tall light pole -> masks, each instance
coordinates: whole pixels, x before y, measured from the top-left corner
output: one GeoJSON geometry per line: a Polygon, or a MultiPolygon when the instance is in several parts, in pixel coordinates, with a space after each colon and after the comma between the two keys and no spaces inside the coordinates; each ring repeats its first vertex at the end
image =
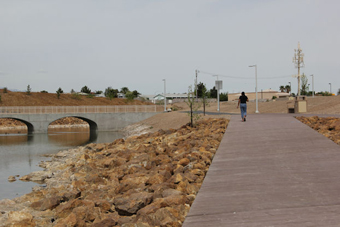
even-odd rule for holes
{"type": "Polygon", "coordinates": [[[161,80],[164,81],[164,110],[166,113],[166,79],[161,80]]]}
{"type": "Polygon", "coordinates": [[[257,65],[255,64],[256,65],[251,65],[248,67],[255,67],[255,79],[256,85],[255,89],[256,95],[256,109],[255,113],[259,113],[258,108],[258,93],[257,89],[258,91],[257,78],[257,65]]]}
{"type": "Polygon", "coordinates": [[[332,95],[331,83],[329,83],[330,87],[330,92],[332,95]]]}
{"type": "Polygon", "coordinates": [[[289,87],[290,85],[290,90],[289,94],[291,95],[291,89],[292,91],[291,84],[291,82],[287,82],[290,84],[289,87]]]}
{"type": "Polygon", "coordinates": [[[312,73],[311,77],[312,75],[312,95],[314,99],[314,92],[315,94],[314,89],[314,76],[312,73]]]}

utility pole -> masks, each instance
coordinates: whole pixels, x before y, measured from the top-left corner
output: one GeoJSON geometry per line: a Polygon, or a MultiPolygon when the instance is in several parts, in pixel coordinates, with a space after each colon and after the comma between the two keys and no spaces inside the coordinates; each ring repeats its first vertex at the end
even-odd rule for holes
{"type": "Polygon", "coordinates": [[[200,70],[195,70],[196,78],[195,82],[196,96],[196,102],[198,102],[198,91],[197,82],[197,78],[199,71],[200,70]]]}
{"type": "Polygon", "coordinates": [[[302,49],[300,48],[300,44],[298,41],[298,49],[294,49],[295,53],[294,52],[293,63],[294,63],[296,68],[298,68],[298,73],[297,77],[298,81],[298,91],[297,96],[300,96],[300,68],[304,67],[304,54],[302,53],[302,49]]]}

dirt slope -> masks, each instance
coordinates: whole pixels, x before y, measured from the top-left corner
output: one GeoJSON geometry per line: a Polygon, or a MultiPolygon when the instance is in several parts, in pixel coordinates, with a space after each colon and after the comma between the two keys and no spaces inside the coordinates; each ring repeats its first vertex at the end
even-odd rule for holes
{"type": "Polygon", "coordinates": [[[129,101],[125,99],[120,99],[116,98],[112,100],[102,97],[96,97],[90,98],[86,96],[78,95],[78,96],[70,94],[61,94],[59,100],[56,94],[48,93],[40,93],[32,92],[31,95],[28,95],[24,92],[12,92],[4,93],[0,91],[1,98],[0,107],[3,106],[86,106],[93,105],[91,106],[102,105],[147,105],[151,103],[142,102],[137,100],[129,101]]]}

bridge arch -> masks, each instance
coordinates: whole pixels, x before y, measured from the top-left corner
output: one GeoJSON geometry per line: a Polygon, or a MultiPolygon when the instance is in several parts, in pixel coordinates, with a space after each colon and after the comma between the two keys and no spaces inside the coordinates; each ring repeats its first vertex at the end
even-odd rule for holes
{"type": "Polygon", "coordinates": [[[3,119],[13,119],[21,122],[25,124],[27,127],[28,134],[32,134],[34,130],[34,128],[33,124],[25,120],[19,118],[11,117],[0,117],[3,119]]]}
{"type": "Polygon", "coordinates": [[[90,119],[84,117],[76,116],[67,116],[63,117],[56,119],[52,121],[47,125],[49,125],[53,122],[58,120],[61,119],[68,117],[72,117],[80,119],[88,123],[89,125],[90,131],[95,131],[99,128],[98,127],[97,123],[90,119]]]}

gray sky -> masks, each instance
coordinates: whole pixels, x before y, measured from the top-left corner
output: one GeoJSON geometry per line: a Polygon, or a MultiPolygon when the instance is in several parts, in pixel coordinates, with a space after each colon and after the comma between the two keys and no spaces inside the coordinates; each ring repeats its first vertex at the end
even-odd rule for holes
{"type": "MultiPolygon", "coordinates": [[[[312,87],[311,73],[315,75],[315,91],[328,91],[332,83],[332,92],[336,92],[340,87],[339,75],[340,71],[339,57],[340,47],[340,1],[335,0],[163,0],[33,0],[0,0],[0,87],[25,90],[29,83],[33,91],[46,90],[53,93],[60,87],[67,93],[72,89],[79,91],[85,84],[92,90],[104,90],[109,86],[119,89],[124,86],[145,94],[163,93],[163,83],[162,79],[166,79],[167,92],[176,93],[187,92],[188,86],[194,84],[195,70],[220,75],[219,79],[223,80],[223,92],[255,91],[255,69],[247,66],[257,64],[258,68],[258,89],[278,89],[280,85],[287,85],[291,80],[293,92],[297,92],[297,79],[290,76],[297,74],[297,70],[291,60],[299,41],[305,57],[305,67],[300,71],[307,75],[312,87]],[[277,77],[274,79],[260,79],[264,77],[277,77]]],[[[213,87],[216,78],[206,73],[198,73],[198,81],[206,84],[209,89],[213,87]]]]}

